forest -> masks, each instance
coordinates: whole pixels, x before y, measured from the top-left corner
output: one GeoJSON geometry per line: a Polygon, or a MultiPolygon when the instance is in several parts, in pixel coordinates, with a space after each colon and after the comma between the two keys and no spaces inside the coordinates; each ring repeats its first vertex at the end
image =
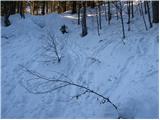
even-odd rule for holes
{"type": "MultiPolygon", "coordinates": [[[[96,9],[98,29],[98,35],[99,33],[99,29],[103,28],[102,27],[101,22],[101,6],[107,6],[108,8],[109,9],[107,11],[105,7],[105,15],[106,21],[108,18],[108,23],[109,25],[112,18],[112,14],[110,9],[110,3],[111,5],[112,3],[114,8],[115,6],[117,19],[121,19],[122,25],[123,34],[123,38],[125,38],[123,18],[123,6],[121,2],[119,1],[93,1],[9,1],[11,2],[6,1],[2,1],[2,6],[1,4],[2,12],[1,14],[5,17],[4,18],[5,26],[9,26],[11,24],[9,20],[9,16],[13,14],[19,13],[22,18],[25,18],[25,15],[23,15],[27,12],[33,15],[43,15],[48,14],[54,12],[61,13],[66,11],[71,10],[71,14],[78,14],[78,26],[80,23],[80,17],[82,13],[82,36],[85,36],[87,33],[86,14],[86,7],[89,7],[93,8],[97,7],[96,9]],[[81,8],[83,8],[83,12],[81,12],[81,8]]],[[[138,4],[138,8],[140,13],[143,17],[144,22],[146,30],[148,29],[146,25],[146,21],[144,17],[144,14],[148,14],[149,26],[152,27],[152,20],[154,24],[159,22],[159,2],[157,1],[152,1],[152,11],[153,13],[151,17],[150,9],[151,9],[149,4],[151,4],[151,2],[149,1],[144,1],[144,3],[140,2],[138,4]]],[[[128,23],[128,30],[130,30],[130,24],[131,18],[134,18],[134,12],[133,1],[128,1],[127,4],[127,8],[128,20],[127,25],[128,23]]]]}
{"type": "Polygon", "coordinates": [[[1,69],[2,73],[1,82],[1,118],[10,119],[17,118],[26,119],[30,118],[35,119],[61,118],[106,119],[155,119],[159,118],[159,81],[158,76],[159,52],[159,1],[150,1],[136,0],[126,1],[120,0],[112,1],[109,0],[105,1],[1,1],[1,69]]]}

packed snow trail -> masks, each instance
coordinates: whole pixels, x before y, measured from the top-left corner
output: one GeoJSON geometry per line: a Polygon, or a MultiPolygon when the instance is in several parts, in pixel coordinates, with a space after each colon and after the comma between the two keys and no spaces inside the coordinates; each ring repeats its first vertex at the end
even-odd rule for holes
{"type": "Polygon", "coordinates": [[[102,104],[103,100],[89,93],[87,93],[77,99],[70,99],[77,94],[80,94],[84,90],[74,87],[67,86],[62,90],[58,90],[50,93],[42,94],[31,94],[22,86],[26,84],[29,89],[44,91],[46,89],[52,89],[53,85],[48,83],[42,84],[38,89],[39,80],[35,81],[32,76],[21,69],[19,65],[23,65],[30,69],[34,70],[48,77],[53,77],[58,76],[60,79],[69,80],[63,76],[66,76],[75,83],[86,86],[103,95],[110,98],[111,101],[118,106],[120,114],[122,118],[158,118],[158,40],[158,25],[154,23],[154,27],[148,31],[145,31],[142,21],[137,18],[134,19],[131,25],[131,31],[126,33],[125,46],[123,43],[121,37],[121,26],[117,20],[113,17],[113,20],[110,26],[106,25],[105,19],[102,19],[103,26],[100,37],[97,35],[96,26],[91,24],[96,20],[94,16],[88,18],[88,35],[82,38],[80,35],[81,27],[76,24],[75,15],[65,14],[51,14],[43,16],[38,16],[26,15],[26,19],[20,19],[20,15],[15,15],[11,16],[12,25],[8,27],[2,27],[2,36],[1,34],[2,44],[2,118],[117,118],[117,113],[111,104],[106,102],[107,103],[102,104]],[[64,47],[61,52],[62,58],[60,63],[55,62],[53,58],[52,52],[48,53],[44,48],[47,43],[48,37],[46,32],[47,30],[56,37],[56,38],[64,47]],[[59,29],[63,24],[67,25],[69,29],[69,34],[62,34],[59,29]],[[62,74],[60,77],[58,73],[62,74]],[[137,26],[141,26],[138,29],[137,26]]]}

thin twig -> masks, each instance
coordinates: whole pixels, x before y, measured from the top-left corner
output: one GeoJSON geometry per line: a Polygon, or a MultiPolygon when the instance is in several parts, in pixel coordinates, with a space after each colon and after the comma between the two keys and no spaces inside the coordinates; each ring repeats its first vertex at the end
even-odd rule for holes
{"type": "Polygon", "coordinates": [[[71,99],[76,98],[78,99],[79,97],[87,93],[88,91],[89,90],[85,90],[85,91],[79,94],[72,97],[71,99]]]}

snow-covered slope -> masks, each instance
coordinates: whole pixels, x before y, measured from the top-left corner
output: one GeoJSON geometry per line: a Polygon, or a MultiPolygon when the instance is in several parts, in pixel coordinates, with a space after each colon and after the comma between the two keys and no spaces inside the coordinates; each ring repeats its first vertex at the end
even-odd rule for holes
{"type": "Polygon", "coordinates": [[[99,37],[97,34],[96,18],[90,13],[87,20],[88,28],[88,35],[82,38],[80,35],[82,27],[77,25],[76,15],[70,15],[68,12],[63,14],[51,14],[43,16],[38,16],[26,15],[26,19],[20,19],[20,15],[14,15],[10,17],[12,25],[8,27],[2,26],[1,36],[2,54],[2,118],[117,118],[117,112],[109,102],[102,103],[102,99],[90,93],[87,93],[76,99],[76,98],[71,99],[71,97],[84,91],[83,90],[73,86],[68,86],[62,89],[44,94],[32,94],[27,91],[24,86],[31,90],[45,91],[53,88],[53,83],[43,83],[43,85],[39,85],[43,81],[39,81],[22,69],[21,65],[22,65],[43,75],[49,77],[53,77],[61,73],[60,79],[64,79],[87,87],[110,99],[118,108],[119,114],[122,118],[158,118],[158,108],[159,104],[158,97],[158,32],[158,24],[154,24],[152,28],[146,31],[141,17],[137,15],[131,22],[131,32],[127,31],[126,19],[125,18],[126,39],[124,39],[125,44],[123,44],[121,36],[122,37],[120,20],[116,20],[114,16],[109,26],[103,17],[102,22],[102,29],[99,37]],[[62,58],[60,63],[57,63],[53,57],[56,54],[52,51],[46,50],[48,38],[48,32],[55,36],[55,39],[62,48],[60,52],[62,58]],[[69,29],[69,33],[63,35],[59,30],[63,24],[67,25],[69,29]]]}

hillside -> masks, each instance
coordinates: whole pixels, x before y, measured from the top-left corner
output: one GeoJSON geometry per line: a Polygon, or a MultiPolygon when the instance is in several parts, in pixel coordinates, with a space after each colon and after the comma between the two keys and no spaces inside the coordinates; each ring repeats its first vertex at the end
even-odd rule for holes
{"type": "Polygon", "coordinates": [[[142,18],[137,15],[131,22],[131,31],[127,31],[128,27],[126,23],[127,19],[127,15],[124,19],[125,24],[126,38],[122,39],[121,22],[114,17],[113,17],[110,25],[106,22],[104,16],[102,20],[102,30],[100,30],[100,36],[98,36],[97,31],[96,17],[93,13],[93,10],[89,10],[87,22],[88,30],[88,35],[84,37],[81,37],[81,25],[77,25],[77,15],[73,15],[68,12],[61,14],[54,13],[43,16],[33,16],[27,13],[25,19],[21,19],[19,14],[9,16],[12,24],[8,27],[1,26],[1,45],[2,51],[1,55],[2,61],[2,118],[116,118],[119,116],[123,118],[158,118],[158,108],[159,104],[158,95],[158,64],[159,60],[158,55],[158,42],[159,36],[158,35],[159,29],[158,24],[153,24],[153,27],[146,32],[142,18]],[[52,89],[60,85],[59,83],[51,82],[40,79],[26,71],[25,68],[49,78],[53,78],[71,82],[87,87],[108,98],[118,107],[119,114],[109,102],[103,102],[103,99],[90,92],[83,94],[78,97],[72,97],[85,92],[84,90],[74,86],[67,86],[52,92],[52,89]],[[56,41],[58,53],[62,60],[58,63],[56,57],[53,47],[50,47],[50,39],[52,35],[56,41]],[[61,33],[60,28],[64,23],[68,28],[69,32],[64,34],[61,33]],[[45,94],[37,94],[41,92],[45,94]],[[34,94],[30,92],[36,92],[34,94]]]}

